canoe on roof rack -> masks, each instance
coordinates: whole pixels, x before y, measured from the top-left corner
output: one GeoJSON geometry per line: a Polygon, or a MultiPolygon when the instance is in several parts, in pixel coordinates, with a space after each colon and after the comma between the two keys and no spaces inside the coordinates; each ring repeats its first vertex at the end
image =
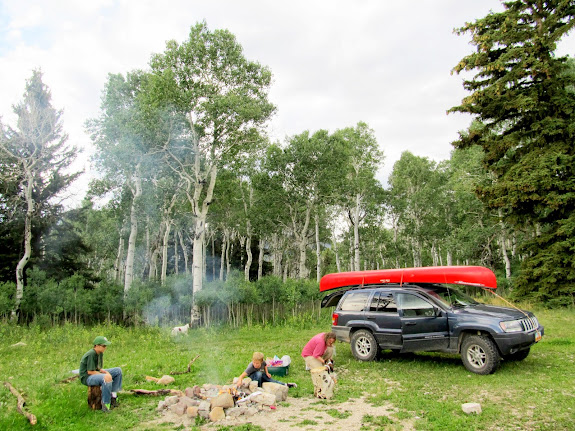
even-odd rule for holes
{"type": "Polygon", "coordinates": [[[435,267],[423,267],[376,270],[334,273],[325,275],[320,281],[320,290],[321,292],[343,287],[396,283],[400,284],[407,283],[434,283],[464,285],[491,288],[497,287],[495,274],[490,269],[479,266],[437,266],[435,267]]]}

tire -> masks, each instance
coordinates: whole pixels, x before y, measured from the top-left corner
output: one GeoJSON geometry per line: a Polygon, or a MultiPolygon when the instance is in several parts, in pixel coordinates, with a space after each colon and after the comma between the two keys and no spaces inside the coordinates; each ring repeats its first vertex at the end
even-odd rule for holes
{"type": "Polygon", "coordinates": [[[496,345],[488,336],[472,335],[466,337],[463,342],[461,350],[461,358],[466,369],[476,374],[485,375],[495,372],[499,365],[501,359],[496,345]]]}
{"type": "Polygon", "coordinates": [[[379,349],[376,340],[372,333],[368,330],[362,329],[354,333],[351,339],[351,348],[353,356],[357,359],[361,361],[371,361],[375,359],[378,353],[379,349]]]}
{"type": "Polygon", "coordinates": [[[525,359],[526,359],[530,352],[530,348],[527,348],[527,349],[519,351],[513,354],[507,355],[506,354],[503,358],[508,361],[521,361],[525,359]]]}

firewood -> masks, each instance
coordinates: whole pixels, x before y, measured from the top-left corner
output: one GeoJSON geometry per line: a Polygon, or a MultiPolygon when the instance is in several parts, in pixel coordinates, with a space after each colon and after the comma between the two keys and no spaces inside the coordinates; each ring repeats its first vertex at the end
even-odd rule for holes
{"type": "Polygon", "coordinates": [[[18,401],[17,406],[17,410],[28,419],[31,425],[35,425],[37,422],[36,416],[30,413],[24,409],[26,402],[22,395],[8,382],[4,382],[4,386],[6,386],[14,396],[16,396],[18,401]]]}
{"type": "Polygon", "coordinates": [[[60,383],[69,383],[78,378],[79,378],[79,375],[76,375],[69,377],[60,381],[60,383]]]}
{"type": "Polygon", "coordinates": [[[136,395],[148,395],[152,396],[169,395],[173,395],[182,396],[183,392],[178,390],[168,389],[153,390],[137,389],[133,389],[129,391],[136,395]]]}
{"type": "Polygon", "coordinates": [[[199,354],[189,362],[186,371],[173,371],[168,374],[172,375],[179,375],[189,373],[191,372],[191,366],[196,360],[200,356],[199,354]]]}

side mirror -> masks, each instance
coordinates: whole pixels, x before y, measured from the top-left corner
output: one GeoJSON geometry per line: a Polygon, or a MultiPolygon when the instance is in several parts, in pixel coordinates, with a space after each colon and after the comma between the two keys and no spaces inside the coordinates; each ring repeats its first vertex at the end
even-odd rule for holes
{"type": "Polygon", "coordinates": [[[442,310],[440,308],[434,307],[434,316],[437,317],[441,317],[442,315],[442,310]]]}

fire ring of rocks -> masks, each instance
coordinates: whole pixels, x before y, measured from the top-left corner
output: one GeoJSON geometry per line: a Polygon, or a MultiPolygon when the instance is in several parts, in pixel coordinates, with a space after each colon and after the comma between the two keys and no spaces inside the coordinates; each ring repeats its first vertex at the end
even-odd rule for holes
{"type": "Polygon", "coordinates": [[[216,422],[227,417],[232,418],[242,416],[251,416],[262,411],[268,411],[275,410],[277,402],[286,401],[289,387],[275,383],[265,382],[260,389],[257,382],[247,378],[243,379],[240,386],[236,387],[237,377],[231,385],[223,385],[206,384],[185,389],[181,395],[171,395],[160,401],[157,410],[161,412],[169,411],[176,415],[194,418],[198,416],[216,422]]]}

